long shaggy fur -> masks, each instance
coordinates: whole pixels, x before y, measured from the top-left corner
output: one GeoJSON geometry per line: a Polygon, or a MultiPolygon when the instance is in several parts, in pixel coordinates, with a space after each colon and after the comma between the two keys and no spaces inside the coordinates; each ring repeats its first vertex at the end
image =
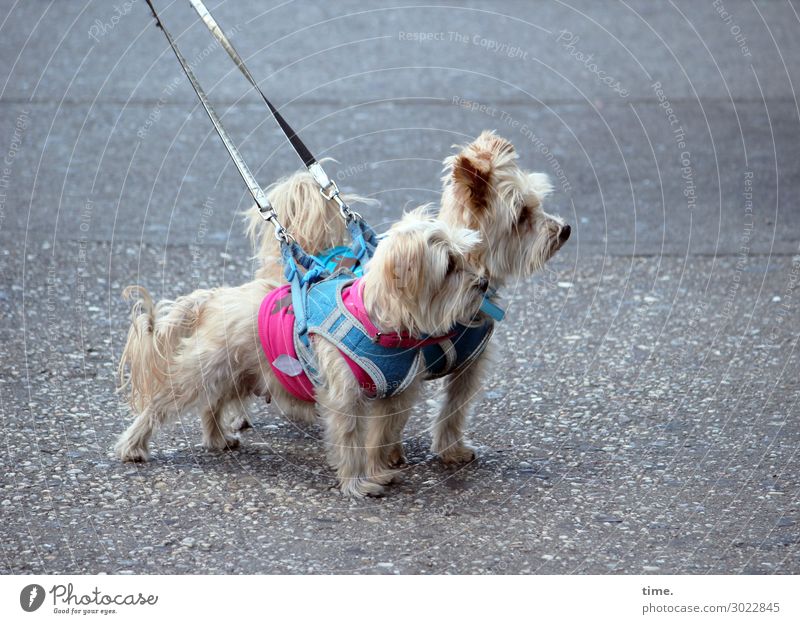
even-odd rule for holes
{"type": "MultiPolygon", "coordinates": [[[[307,170],[302,170],[278,181],[267,189],[268,198],[277,214],[282,225],[287,228],[306,252],[315,255],[333,247],[349,243],[347,232],[336,203],[323,197],[315,180],[307,170]]],[[[258,264],[257,278],[282,279],[282,266],[280,260],[279,246],[271,225],[265,223],[260,214],[258,207],[254,205],[245,212],[246,232],[252,244],[258,264]]],[[[375,200],[352,194],[342,194],[342,198],[350,205],[361,204],[378,204],[375,200]]]]}
{"type": "MultiPolygon", "coordinates": [[[[122,461],[146,461],[149,441],[154,431],[168,420],[192,410],[200,411],[205,447],[220,450],[237,446],[238,438],[232,433],[226,413],[239,408],[248,397],[269,395],[288,415],[310,421],[315,417],[315,405],[299,401],[286,392],[271,370],[258,336],[258,313],[262,300],[278,283],[260,278],[238,287],[199,290],[173,301],[162,301],[154,305],[149,293],[141,286],[128,287],[125,295],[134,299],[128,338],[120,363],[120,389],[127,389],[135,419],[116,444],[115,451],[122,461]]],[[[487,283],[466,264],[466,256],[479,241],[476,233],[450,226],[414,211],[393,227],[378,249],[363,280],[365,310],[372,321],[383,333],[400,332],[417,336],[434,334],[476,314],[487,283]],[[405,278],[412,267],[414,279],[405,278]]],[[[390,465],[392,441],[414,401],[420,380],[416,378],[408,389],[390,399],[367,401],[341,351],[323,338],[313,336],[312,345],[323,382],[317,390],[316,407],[324,421],[329,462],[336,472],[342,491],[351,496],[378,494],[394,475],[390,465]]]]}
{"type": "MultiPolygon", "coordinates": [[[[529,276],[542,268],[567,240],[570,230],[563,220],[544,211],[543,203],[553,190],[547,174],[523,170],[519,165],[517,152],[511,142],[490,131],[484,131],[471,143],[458,147],[458,151],[444,160],[443,190],[439,218],[453,226],[472,229],[480,232],[481,240],[467,256],[476,271],[483,272],[495,289],[529,276]]],[[[462,463],[474,459],[474,452],[464,439],[464,428],[471,402],[481,387],[489,349],[466,369],[454,372],[445,381],[445,401],[432,426],[433,438],[432,449],[447,463],[462,463]]],[[[317,231],[316,245],[323,250],[339,243],[347,233],[340,218],[330,238],[324,240],[325,232],[317,231]]],[[[392,455],[402,461],[401,424],[392,436],[392,455]]],[[[266,248],[261,256],[266,266],[276,261],[266,248]]],[[[300,231],[313,227],[311,223],[300,223],[306,215],[296,214],[300,231]]],[[[317,188],[311,178],[305,182],[310,188],[317,188]]]]}

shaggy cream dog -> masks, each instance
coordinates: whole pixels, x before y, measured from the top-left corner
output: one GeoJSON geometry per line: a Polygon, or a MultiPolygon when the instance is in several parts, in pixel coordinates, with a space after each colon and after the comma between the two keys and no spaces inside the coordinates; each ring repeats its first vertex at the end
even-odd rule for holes
{"type": "MultiPolygon", "coordinates": [[[[242,286],[197,291],[173,301],[154,302],[142,286],[126,288],[126,295],[134,300],[128,337],[120,362],[120,387],[127,390],[135,419],[114,447],[120,460],[143,461],[148,458],[148,444],[156,427],[195,408],[201,412],[204,445],[212,450],[237,446],[238,438],[229,430],[226,412],[239,409],[244,397],[270,395],[280,408],[298,419],[313,420],[317,410],[323,418],[329,463],[336,471],[342,492],[355,496],[379,494],[394,475],[389,465],[388,451],[392,437],[400,430],[417,395],[424,368],[413,369],[410,383],[386,399],[369,399],[336,342],[315,334],[310,339],[320,380],[316,387],[315,403],[299,400],[282,386],[265,355],[259,335],[257,318],[262,301],[277,284],[266,279],[257,279],[242,286]]],[[[395,334],[412,337],[445,336],[454,324],[470,320],[476,314],[488,283],[465,259],[480,241],[477,233],[427,217],[419,210],[409,214],[393,226],[376,251],[362,280],[363,306],[369,321],[383,334],[395,334]]]]}
{"type": "MultiPolygon", "coordinates": [[[[486,131],[446,160],[439,218],[452,226],[477,230],[482,238],[469,254],[469,261],[477,271],[486,275],[493,291],[501,291],[503,287],[535,273],[560,249],[570,236],[570,227],[561,218],[545,213],[542,202],[553,191],[547,175],[521,169],[513,144],[491,131],[486,131]]],[[[465,463],[475,458],[474,448],[465,440],[464,429],[469,410],[482,385],[489,355],[485,352],[469,365],[448,375],[444,384],[445,399],[432,424],[433,449],[445,463],[465,463]]],[[[347,233],[335,203],[323,199],[312,177],[304,171],[293,176],[280,194],[281,209],[294,218],[296,229],[306,235],[302,243],[310,249],[322,250],[347,242],[347,233]]],[[[269,239],[272,233],[261,225],[256,208],[250,211],[250,234],[256,244],[256,254],[266,271],[277,262],[277,248],[269,239]]],[[[404,461],[401,442],[402,430],[397,430],[390,446],[390,462],[397,465],[404,461]]]]}

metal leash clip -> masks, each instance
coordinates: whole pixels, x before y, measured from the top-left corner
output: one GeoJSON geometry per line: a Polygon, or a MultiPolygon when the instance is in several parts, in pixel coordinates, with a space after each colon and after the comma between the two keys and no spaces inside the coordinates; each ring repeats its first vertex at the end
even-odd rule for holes
{"type": "Polygon", "coordinates": [[[334,200],[338,205],[340,212],[346,223],[353,221],[362,221],[363,219],[360,213],[352,210],[344,201],[341,197],[339,189],[336,183],[331,180],[328,186],[320,188],[320,192],[326,200],[334,200]]]}
{"type": "Polygon", "coordinates": [[[255,201],[264,220],[271,223],[275,229],[275,235],[278,240],[288,245],[295,240],[285,227],[279,222],[277,214],[270,203],[266,194],[245,162],[237,147],[225,129],[219,117],[191,69],[189,64],[181,53],[174,39],[162,22],[151,0],[146,0],[158,26],[165,36],[172,50],[193,88],[238,171],[255,201]]]}
{"type": "Polygon", "coordinates": [[[270,204],[263,207],[259,205],[259,213],[263,220],[272,224],[275,230],[274,234],[276,239],[280,242],[288,244],[291,244],[295,239],[287,229],[279,222],[277,214],[270,204]]]}

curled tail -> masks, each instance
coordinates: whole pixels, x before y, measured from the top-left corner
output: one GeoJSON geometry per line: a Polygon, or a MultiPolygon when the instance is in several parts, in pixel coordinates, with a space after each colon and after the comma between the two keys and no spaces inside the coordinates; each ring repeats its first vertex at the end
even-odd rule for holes
{"type": "Polygon", "coordinates": [[[182,339],[192,334],[197,325],[203,304],[211,294],[211,290],[198,290],[174,301],[162,300],[155,304],[146,288],[133,284],[123,291],[123,298],[134,301],[131,311],[131,324],[118,368],[118,392],[128,390],[128,400],[134,411],[141,414],[154,395],[165,389],[170,367],[182,339]]]}

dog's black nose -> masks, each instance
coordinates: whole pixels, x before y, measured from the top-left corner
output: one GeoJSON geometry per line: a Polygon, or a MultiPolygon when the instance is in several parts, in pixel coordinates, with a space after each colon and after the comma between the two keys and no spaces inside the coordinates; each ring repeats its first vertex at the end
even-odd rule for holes
{"type": "Polygon", "coordinates": [[[562,244],[566,242],[569,238],[571,233],[571,228],[569,224],[565,224],[561,229],[559,233],[559,240],[562,244]]]}
{"type": "Polygon", "coordinates": [[[483,291],[487,291],[489,286],[489,280],[485,277],[481,277],[478,284],[479,289],[483,291]]]}

